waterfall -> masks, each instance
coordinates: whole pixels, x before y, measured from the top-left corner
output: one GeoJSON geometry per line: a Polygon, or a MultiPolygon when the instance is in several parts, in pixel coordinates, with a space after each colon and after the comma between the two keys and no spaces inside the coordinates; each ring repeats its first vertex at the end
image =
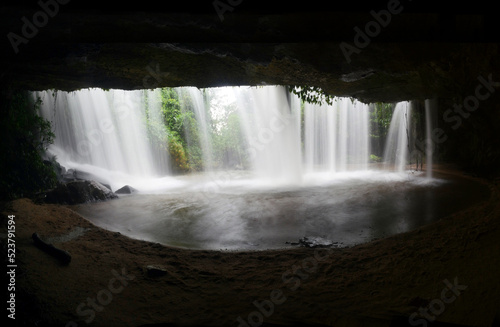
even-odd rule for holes
{"type": "Polygon", "coordinates": [[[333,172],[346,171],[350,167],[357,170],[367,170],[369,151],[369,106],[346,98],[336,98],[333,105],[323,105],[305,104],[304,113],[304,131],[305,163],[307,172],[324,171],[333,172]]]}
{"type": "MultiPolygon", "coordinates": [[[[232,159],[237,158],[239,163],[230,167],[246,168],[255,178],[272,183],[301,183],[305,176],[316,173],[334,175],[339,172],[368,170],[370,154],[370,105],[346,98],[335,98],[331,105],[303,103],[285,87],[279,86],[220,88],[209,91],[214,98],[230,95],[225,106],[232,108],[231,113],[238,116],[238,135],[233,135],[236,150],[232,150],[232,159]]],[[[33,96],[42,98],[41,115],[51,121],[55,135],[55,142],[49,149],[63,166],[108,175],[112,172],[138,177],[145,179],[171,175],[169,151],[169,132],[165,124],[165,115],[162,90],[139,90],[135,91],[88,89],[72,92],[52,91],[34,92],[33,96]]],[[[202,163],[200,168],[209,173],[226,167],[220,164],[220,147],[216,148],[216,135],[225,124],[217,125],[217,119],[213,117],[222,114],[213,105],[200,89],[192,87],[175,88],[179,98],[180,110],[192,118],[190,127],[183,136],[188,144],[195,144],[202,163]]],[[[411,127],[411,113],[409,101],[396,104],[388,132],[383,156],[385,164],[399,172],[405,171],[408,162],[411,127]]],[[[432,126],[430,116],[432,103],[426,100],[426,133],[429,140],[432,126]]],[[[426,159],[427,177],[431,177],[432,165],[432,147],[427,147],[426,159]]]]}
{"type": "Polygon", "coordinates": [[[426,155],[426,178],[432,178],[432,172],[433,154],[434,148],[433,150],[432,134],[431,136],[432,130],[432,113],[436,111],[436,105],[435,100],[427,99],[425,101],[425,107],[426,129],[426,140],[425,145],[426,151],[425,155],[426,155]]]}
{"type": "Polygon", "coordinates": [[[156,137],[154,138],[150,137],[150,144],[156,166],[156,175],[168,175],[171,173],[170,168],[170,160],[168,152],[168,144],[164,140],[168,140],[168,134],[163,123],[162,100],[159,89],[151,90],[144,91],[147,99],[147,119],[149,119],[150,123],[148,128],[150,129],[149,133],[154,133],[156,137]]]}
{"type": "MultiPolygon", "coordinates": [[[[145,91],[128,91],[116,90],[106,91],[99,89],[88,89],[74,92],[51,91],[35,92],[33,96],[42,98],[41,115],[51,121],[53,130],[55,134],[55,143],[50,147],[50,151],[57,156],[58,161],[70,167],[75,164],[86,165],[109,171],[117,172],[146,178],[157,176],[168,167],[168,156],[166,152],[159,154],[148,140],[146,128],[144,123],[145,111],[145,91]]],[[[151,93],[149,97],[152,109],[155,95],[151,93]]],[[[158,115],[158,108],[151,111],[158,115]]]]}
{"type": "MultiPolygon", "coordinates": [[[[212,163],[213,161],[213,154],[211,141],[210,137],[209,126],[209,119],[207,116],[207,112],[210,111],[206,108],[202,93],[199,88],[193,87],[186,87],[178,90],[180,91],[185,90],[188,95],[188,98],[191,99],[194,110],[195,115],[197,119],[198,125],[200,129],[200,133],[199,140],[201,144],[204,167],[203,167],[205,171],[211,171],[213,167],[212,163]]],[[[188,110],[189,103],[185,99],[181,99],[181,104],[184,111],[188,110]]]]}
{"type": "Polygon", "coordinates": [[[285,87],[267,87],[263,88],[240,89],[235,90],[238,107],[238,112],[242,121],[244,134],[248,144],[248,152],[254,173],[259,178],[280,181],[298,182],[302,175],[302,168],[300,132],[300,103],[298,98],[289,94],[285,87]]]}
{"type": "Polygon", "coordinates": [[[384,154],[384,161],[387,166],[394,167],[395,171],[402,172],[406,171],[406,166],[408,162],[408,149],[410,133],[411,119],[410,102],[401,102],[396,104],[390,125],[389,131],[388,131],[384,154]]]}

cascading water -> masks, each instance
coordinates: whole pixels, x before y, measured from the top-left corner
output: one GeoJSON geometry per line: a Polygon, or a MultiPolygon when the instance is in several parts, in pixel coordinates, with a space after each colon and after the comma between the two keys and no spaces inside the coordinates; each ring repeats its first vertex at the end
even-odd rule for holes
{"type": "Polygon", "coordinates": [[[154,134],[158,137],[149,144],[156,166],[156,175],[171,175],[170,166],[170,159],[168,153],[168,144],[164,141],[168,139],[168,134],[162,122],[163,120],[161,96],[158,88],[154,90],[143,91],[146,96],[147,100],[146,104],[147,108],[147,113],[146,115],[150,122],[148,127],[150,130],[149,132],[154,134]]]}
{"type": "Polygon", "coordinates": [[[426,131],[426,140],[425,144],[426,152],[425,151],[426,159],[426,178],[432,178],[433,149],[432,135],[432,114],[437,112],[435,100],[429,99],[425,99],[425,109],[426,131]]]}
{"type": "Polygon", "coordinates": [[[411,117],[410,102],[401,102],[396,104],[387,137],[384,154],[384,162],[387,167],[394,167],[395,171],[402,172],[406,171],[406,166],[408,162],[408,148],[410,136],[411,117]]]}
{"type": "MultiPolygon", "coordinates": [[[[64,167],[77,169],[107,179],[113,191],[127,183],[140,191],[138,195],[78,208],[79,212],[100,226],[134,237],[174,245],[198,248],[275,248],[304,236],[321,237],[350,244],[408,230],[438,216],[427,197],[417,204],[406,201],[413,188],[438,183],[437,179],[419,179],[416,174],[403,174],[409,162],[409,150],[415,130],[410,119],[412,115],[408,101],[395,105],[386,139],[384,158],[386,165],[399,173],[382,170],[378,164],[369,164],[372,139],[370,135],[374,107],[346,98],[336,98],[331,105],[315,105],[303,103],[283,86],[210,89],[203,92],[195,88],[168,89],[168,97],[165,89],[133,91],[91,89],[72,92],[35,92],[42,98],[41,115],[52,122],[56,142],[49,149],[64,167]],[[192,174],[175,175],[170,169],[180,157],[174,157],[186,147],[185,156],[192,155],[199,171],[192,174]],[[180,122],[166,121],[170,114],[177,119],[188,119],[189,125],[172,133],[171,126],[180,122]],[[406,214],[411,205],[426,206],[425,217],[406,214]],[[181,132],[187,133],[181,144],[181,132]],[[178,96],[171,98],[172,91],[178,96]]],[[[427,153],[427,177],[432,169],[432,153],[427,153]]],[[[425,112],[435,111],[428,103],[425,112]]],[[[429,120],[426,125],[428,135],[431,127],[429,120]]]]}
{"type": "MultiPolygon", "coordinates": [[[[211,171],[213,167],[212,163],[213,161],[213,153],[209,130],[208,125],[209,118],[207,116],[207,112],[202,93],[199,88],[193,87],[185,87],[184,90],[189,95],[189,99],[191,99],[195,114],[200,130],[199,140],[202,146],[202,155],[204,166],[204,171],[211,171]]],[[[183,110],[187,110],[188,104],[181,101],[182,106],[183,110]]]]}
{"type": "MultiPolygon", "coordinates": [[[[299,98],[289,93],[284,87],[265,87],[261,88],[231,88],[241,121],[248,157],[255,177],[273,182],[299,183],[305,174],[320,172],[341,172],[349,170],[367,170],[369,160],[369,105],[345,98],[336,98],[332,105],[303,104],[303,114],[299,98]]],[[[51,150],[62,163],[70,166],[77,164],[142,177],[170,175],[165,126],[157,124],[163,120],[159,90],[131,91],[90,89],[73,92],[36,92],[35,96],[42,96],[43,104],[41,114],[53,122],[56,138],[51,150]],[[163,145],[149,141],[144,121],[146,116],[156,123],[148,125],[165,141],[163,145]]],[[[409,102],[401,102],[396,105],[388,133],[384,154],[384,162],[399,172],[405,171],[408,158],[408,147],[410,119],[411,115],[409,102]]],[[[178,89],[179,93],[185,92],[190,103],[181,98],[181,106],[185,111],[191,106],[199,127],[198,140],[201,146],[204,171],[212,171],[214,156],[210,127],[210,113],[199,89],[190,87],[178,89]]],[[[432,168],[432,152],[426,155],[429,175],[432,168]]],[[[427,117],[430,110],[426,101],[427,117]]],[[[427,122],[427,134],[430,127],[427,122]]]]}
{"type": "Polygon", "coordinates": [[[240,89],[234,90],[239,112],[243,126],[243,130],[248,146],[247,151],[252,164],[252,168],[256,177],[262,179],[277,182],[299,182],[302,177],[302,165],[300,141],[300,104],[297,97],[291,96],[283,86],[274,88],[240,89]]]}
{"type": "Polygon", "coordinates": [[[344,98],[338,98],[333,105],[319,105],[306,104],[304,109],[305,131],[305,160],[307,172],[324,171],[334,172],[345,171],[351,166],[356,170],[366,170],[368,166],[369,150],[369,109],[367,105],[344,98]]]}
{"type": "Polygon", "coordinates": [[[147,132],[143,123],[145,114],[145,100],[143,91],[124,91],[118,90],[106,91],[98,89],[89,89],[72,92],[35,92],[34,96],[42,98],[41,115],[51,121],[55,135],[55,142],[49,150],[63,166],[70,168],[76,168],[105,177],[112,173],[116,175],[129,175],[141,178],[150,178],[157,177],[168,168],[168,156],[167,152],[158,153],[148,141],[147,132]]]}

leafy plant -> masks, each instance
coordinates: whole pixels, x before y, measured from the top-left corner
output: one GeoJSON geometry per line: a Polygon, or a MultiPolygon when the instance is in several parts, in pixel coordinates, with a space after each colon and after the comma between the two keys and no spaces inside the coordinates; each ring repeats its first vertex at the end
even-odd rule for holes
{"type": "Polygon", "coordinates": [[[370,110],[370,130],[371,148],[375,155],[381,156],[386,140],[387,135],[389,130],[395,105],[391,103],[384,103],[378,102],[371,105],[370,110]]]}
{"type": "Polygon", "coordinates": [[[172,168],[175,172],[185,172],[189,171],[190,167],[189,168],[187,157],[183,146],[181,142],[178,137],[173,134],[171,134],[168,140],[168,148],[171,160],[172,168]]]}
{"type": "Polygon", "coordinates": [[[53,141],[55,137],[51,130],[51,124],[37,114],[42,101],[38,98],[33,102],[27,92],[17,92],[2,102],[2,112],[3,118],[0,124],[2,141],[0,147],[3,159],[0,165],[1,174],[0,181],[0,197],[4,199],[11,199],[28,196],[32,196],[39,192],[55,186],[56,176],[52,165],[48,161],[44,162],[42,155],[47,148],[53,141]]]}
{"type": "Polygon", "coordinates": [[[325,92],[321,88],[313,86],[290,86],[290,92],[297,95],[302,101],[307,102],[314,104],[320,105],[325,103],[331,106],[335,100],[335,97],[325,92]]]}
{"type": "Polygon", "coordinates": [[[382,161],[382,158],[373,154],[371,154],[370,157],[370,162],[372,162],[377,163],[382,161]]]}

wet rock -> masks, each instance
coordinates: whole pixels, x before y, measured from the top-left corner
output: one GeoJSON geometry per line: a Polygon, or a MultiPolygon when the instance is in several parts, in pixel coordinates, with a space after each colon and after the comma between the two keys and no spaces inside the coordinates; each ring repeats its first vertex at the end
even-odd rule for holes
{"type": "Polygon", "coordinates": [[[375,73],[375,71],[371,69],[367,69],[369,70],[356,71],[346,74],[342,74],[340,78],[340,80],[350,83],[353,82],[369,77],[375,73]]]}
{"type": "Polygon", "coordinates": [[[65,174],[62,174],[62,181],[65,182],[75,181],[77,180],[76,175],[76,170],[74,169],[68,169],[68,170],[63,173],[65,174]]]}
{"type": "Polygon", "coordinates": [[[342,247],[342,242],[334,242],[330,240],[321,237],[315,236],[313,237],[304,237],[300,239],[299,239],[298,243],[289,243],[292,245],[299,245],[304,247],[313,248],[327,248],[336,247],[334,248],[342,247]]]}
{"type": "Polygon", "coordinates": [[[138,192],[138,190],[128,185],[126,185],[116,191],[114,192],[117,194],[133,194],[138,192]]]}
{"type": "Polygon", "coordinates": [[[86,172],[84,171],[76,170],[75,173],[76,179],[79,180],[92,180],[98,182],[110,190],[111,190],[111,187],[108,180],[101,178],[91,173],[86,172]]]}
{"type": "Polygon", "coordinates": [[[76,204],[108,200],[118,197],[112,191],[100,183],[95,181],[82,181],[78,180],[60,184],[56,188],[46,193],[45,202],[49,203],[70,204],[76,204]]]}
{"type": "Polygon", "coordinates": [[[110,190],[111,190],[111,188],[109,184],[109,181],[103,179],[91,173],[74,169],[68,169],[62,176],[62,181],[65,182],[75,181],[82,180],[86,180],[90,181],[90,180],[98,182],[110,190]]]}

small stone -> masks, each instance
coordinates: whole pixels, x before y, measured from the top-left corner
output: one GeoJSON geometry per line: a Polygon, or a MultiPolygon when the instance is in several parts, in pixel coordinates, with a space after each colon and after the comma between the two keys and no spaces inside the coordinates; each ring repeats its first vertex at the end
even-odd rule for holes
{"type": "Polygon", "coordinates": [[[148,265],[146,268],[148,276],[151,277],[159,277],[163,276],[167,274],[167,270],[163,267],[154,265],[148,265]]]}
{"type": "Polygon", "coordinates": [[[138,190],[128,185],[126,185],[116,191],[114,192],[117,194],[130,194],[137,193],[138,191],[138,190]]]}
{"type": "Polygon", "coordinates": [[[321,248],[336,247],[340,247],[338,246],[342,243],[335,242],[325,239],[321,237],[314,236],[312,237],[304,237],[300,239],[299,240],[299,244],[304,247],[313,248],[321,248]]]}

